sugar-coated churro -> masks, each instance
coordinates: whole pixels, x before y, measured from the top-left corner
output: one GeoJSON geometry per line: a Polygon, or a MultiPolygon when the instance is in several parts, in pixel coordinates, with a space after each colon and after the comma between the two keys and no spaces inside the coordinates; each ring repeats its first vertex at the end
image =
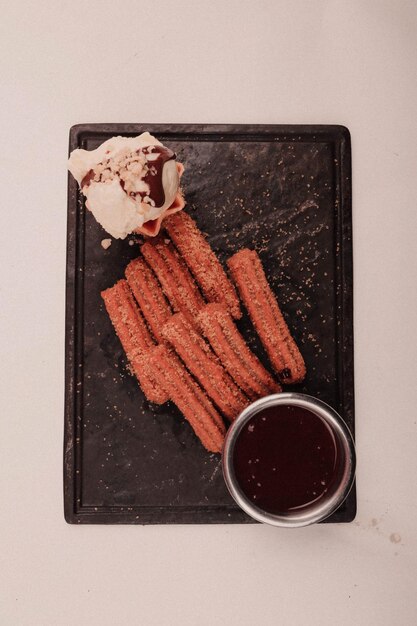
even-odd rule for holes
{"type": "Polygon", "coordinates": [[[144,364],[148,352],[155,345],[144,320],[135,302],[126,280],[119,280],[114,286],[101,293],[109,316],[129,361],[144,393],[148,400],[160,404],[168,400],[167,394],[150,373],[145,371],[144,364]]]}
{"type": "Polygon", "coordinates": [[[247,395],[252,399],[281,391],[280,387],[249,348],[235,325],[231,316],[222,305],[212,303],[205,306],[200,312],[197,318],[197,322],[203,334],[208,340],[212,348],[229,374],[247,395]]]}
{"type": "Polygon", "coordinates": [[[198,384],[194,381],[172,349],[162,344],[151,350],[146,363],[149,372],[155,376],[158,383],[183,414],[206,449],[211,452],[221,452],[225,434],[225,427],[221,417],[198,384]]]}
{"type": "Polygon", "coordinates": [[[221,364],[218,358],[203,338],[188,321],[183,314],[179,313],[172,316],[165,324],[162,331],[163,336],[173,347],[191,373],[197,380],[220,410],[229,420],[235,419],[244,408],[251,402],[237,386],[221,364]]]}
{"type": "Polygon", "coordinates": [[[254,250],[242,249],[228,260],[228,265],[243,302],[247,309],[256,330],[267,352],[272,365],[281,381],[287,383],[294,383],[302,381],[305,376],[306,370],[304,360],[294,340],[291,335],[275,297],[268,283],[258,254],[254,250]]]}
{"type": "Polygon", "coordinates": [[[237,319],[241,317],[241,312],[238,298],[234,286],[228,278],[218,259],[193,219],[183,211],[171,216],[164,221],[164,226],[195,278],[208,302],[223,303],[233,317],[237,319]]]}
{"type": "Polygon", "coordinates": [[[175,312],[182,312],[193,321],[204,303],[203,299],[186,265],[175,249],[172,243],[159,239],[147,242],[140,247],[143,255],[158,278],[163,290],[175,312]]]}
{"type": "Polygon", "coordinates": [[[162,341],[161,329],[164,324],[170,317],[172,313],[169,305],[164,295],[161,287],[153,272],[144,259],[139,257],[130,262],[126,268],[125,273],[128,283],[153,334],[158,341],[162,341]]]}

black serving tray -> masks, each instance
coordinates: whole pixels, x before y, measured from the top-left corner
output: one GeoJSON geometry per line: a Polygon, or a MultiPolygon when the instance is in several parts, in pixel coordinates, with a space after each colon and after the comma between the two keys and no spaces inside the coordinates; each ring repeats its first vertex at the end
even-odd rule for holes
{"type": "MultiPolygon", "coordinates": [[[[183,181],[188,210],[208,237],[221,262],[244,246],[258,249],[271,285],[306,360],[308,374],[304,384],[287,388],[317,396],[335,408],[354,431],[351,182],[350,135],[343,126],[84,124],[71,127],[69,149],[81,148],[92,149],[115,134],[133,136],[148,130],[176,152],[185,169],[183,181]]],[[[100,292],[122,277],[126,264],[139,253],[137,244],[115,240],[107,251],[99,243],[108,236],[86,209],[74,178],[68,177],[68,221],[66,331],[66,372],[64,469],[65,519],[71,523],[248,523],[253,521],[235,505],[224,484],[219,455],[207,454],[173,404],[154,406],[146,401],[135,379],[127,371],[125,356],[101,302],[100,292]]],[[[356,514],[356,495],[353,489],[345,502],[327,521],[350,522],[356,514]]],[[[266,367],[269,363],[246,316],[238,325],[266,367]]]]}

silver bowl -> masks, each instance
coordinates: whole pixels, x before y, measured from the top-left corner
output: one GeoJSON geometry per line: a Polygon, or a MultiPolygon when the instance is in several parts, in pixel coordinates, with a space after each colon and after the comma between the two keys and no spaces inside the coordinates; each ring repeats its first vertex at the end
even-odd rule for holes
{"type": "Polygon", "coordinates": [[[254,402],[243,411],[231,425],[226,436],[222,456],[223,475],[230,493],[238,505],[250,516],[256,520],[271,525],[283,527],[300,527],[309,525],[322,521],[333,513],[342,503],[346,498],[353,484],[355,475],[356,459],[355,448],[353,438],[347,426],[339,414],[332,408],[322,401],[308,395],[296,393],[281,393],[264,397],[254,402]],[[338,486],[329,498],[300,512],[283,515],[272,514],[263,510],[250,501],[241,489],[235,475],[233,464],[233,455],[235,443],[242,429],[249,420],[261,410],[278,405],[297,406],[308,410],[323,419],[331,429],[340,449],[343,459],[343,469],[338,486]]]}

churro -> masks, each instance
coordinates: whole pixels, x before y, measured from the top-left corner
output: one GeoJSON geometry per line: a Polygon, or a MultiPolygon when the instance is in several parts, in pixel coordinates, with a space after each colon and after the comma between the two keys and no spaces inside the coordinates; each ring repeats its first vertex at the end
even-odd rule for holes
{"type": "Polygon", "coordinates": [[[154,375],[158,384],[165,392],[179,409],[190,424],[203,445],[210,452],[221,452],[225,434],[225,427],[221,417],[198,384],[194,381],[172,349],[162,344],[150,351],[146,364],[147,370],[154,375]]]}
{"type": "Polygon", "coordinates": [[[265,395],[281,391],[280,387],[264,367],[256,356],[249,348],[235,325],[231,316],[222,305],[212,303],[205,306],[200,312],[197,318],[197,322],[203,334],[208,340],[212,348],[219,358],[222,364],[234,380],[251,399],[255,399],[265,395]]]}
{"type": "Polygon", "coordinates": [[[260,260],[256,250],[242,249],[228,260],[228,266],[242,299],[274,369],[282,382],[289,383],[295,383],[303,380],[306,372],[304,360],[294,340],[291,335],[275,297],[268,283],[260,260]]]}
{"type": "Polygon", "coordinates": [[[165,297],[158,281],[153,272],[144,259],[139,257],[130,262],[126,268],[125,273],[126,278],[135,298],[139,305],[140,309],[157,341],[162,341],[162,335],[161,331],[162,327],[172,314],[171,309],[165,297]]]}
{"type": "Polygon", "coordinates": [[[164,226],[195,278],[208,302],[223,303],[233,317],[237,319],[241,318],[241,312],[238,298],[234,287],[206,239],[198,228],[194,220],[183,211],[167,218],[164,222],[164,226]]]}
{"type": "Polygon", "coordinates": [[[166,323],[162,331],[163,336],[174,348],[190,372],[197,380],[222,413],[230,420],[234,420],[239,414],[250,402],[234,382],[204,339],[187,320],[183,314],[179,313],[172,316],[166,323]]]}
{"type": "Polygon", "coordinates": [[[148,353],[155,345],[144,320],[135,302],[126,280],[121,279],[114,286],[101,293],[109,316],[132,368],[146,397],[150,401],[161,404],[168,400],[167,394],[157,382],[151,372],[146,372],[144,366],[148,353]]]}
{"type": "Polygon", "coordinates": [[[172,243],[158,239],[151,242],[147,242],[141,246],[142,253],[148,263],[158,278],[163,290],[175,312],[182,312],[192,321],[196,316],[204,303],[203,299],[186,265],[174,247],[172,243]]]}

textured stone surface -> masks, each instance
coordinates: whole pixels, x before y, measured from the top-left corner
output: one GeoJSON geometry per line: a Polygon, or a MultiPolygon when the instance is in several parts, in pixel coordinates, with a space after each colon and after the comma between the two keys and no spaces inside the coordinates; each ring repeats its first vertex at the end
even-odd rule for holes
{"type": "MultiPolygon", "coordinates": [[[[241,127],[162,126],[149,128],[168,146],[173,148],[185,166],[183,181],[188,210],[208,238],[222,262],[242,246],[258,249],[268,277],[305,359],[308,373],[304,384],[290,388],[321,398],[337,409],[353,429],[352,280],[351,255],[350,152],[348,132],[340,127],[241,127]]],[[[224,485],[219,456],[206,453],[174,406],[167,404],[158,408],[145,401],[135,379],[127,372],[124,354],[101,303],[100,292],[120,278],[127,263],[138,254],[137,244],[115,240],[107,251],[100,246],[105,233],[84,206],[73,180],[69,182],[69,203],[66,438],[66,519],[73,522],[142,523],[227,522],[251,521],[234,504],[224,485]]],[[[91,149],[114,134],[141,133],[144,127],[132,125],[89,125],[73,129],[70,148],[80,146],[91,149]]],[[[238,325],[265,366],[270,367],[246,314],[238,325]]],[[[356,512],[354,492],[330,521],[350,521],[356,512]]]]}

